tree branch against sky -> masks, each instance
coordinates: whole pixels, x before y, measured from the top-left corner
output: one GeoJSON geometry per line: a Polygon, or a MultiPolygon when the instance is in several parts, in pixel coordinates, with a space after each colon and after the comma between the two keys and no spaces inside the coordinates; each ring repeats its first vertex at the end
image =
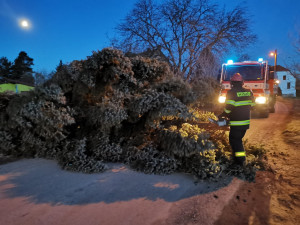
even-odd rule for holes
{"type": "Polygon", "coordinates": [[[300,27],[297,27],[296,30],[295,35],[294,35],[290,37],[292,44],[292,45],[294,48],[294,55],[292,56],[287,57],[284,61],[285,67],[287,67],[289,69],[293,76],[298,77],[299,77],[300,73],[300,64],[299,60],[300,52],[300,27]]]}
{"type": "Polygon", "coordinates": [[[226,12],[225,8],[221,9],[217,5],[213,4],[208,0],[169,0],[156,2],[152,0],[139,0],[132,10],[122,22],[116,27],[121,37],[121,41],[113,46],[120,48],[126,52],[140,52],[144,51],[148,48],[153,49],[160,46],[162,51],[168,58],[174,72],[180,76],[184,76],[188,79],[192,76],[195,65],[199,62],[199,58],[203,50],[207,49],[215,54],[220,54],[232,47],[237,48],[245,47],[254,41],[256,36],[252,34],[247,16],[246,9],[240,6],[226,12]]]}
{"type": "Polygon", "coordinates": [[[297,35],[294,41],[294,44],[293,44],[297,54],[300,55],[300,27],[298,27],[297,30],[297,35]]]}

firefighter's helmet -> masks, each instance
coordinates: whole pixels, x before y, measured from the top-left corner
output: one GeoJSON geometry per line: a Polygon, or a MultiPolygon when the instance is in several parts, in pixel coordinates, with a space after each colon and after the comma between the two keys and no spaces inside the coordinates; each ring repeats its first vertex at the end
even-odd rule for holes
{"type": "Polygon", "coordinates": [[[241,74],[240,73],[236,73],[231,77],[230,81],[238,81],[242,82],[243,80],[243,78],[241,74]]]}

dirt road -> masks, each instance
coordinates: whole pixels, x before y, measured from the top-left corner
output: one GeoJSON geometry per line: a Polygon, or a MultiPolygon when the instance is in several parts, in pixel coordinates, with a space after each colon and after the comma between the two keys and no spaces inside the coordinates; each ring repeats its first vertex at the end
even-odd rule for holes
{"type": "Polygon", "coordinates": [[[115,224],[130,225],[140,224],[165,225],[199,224],[203,225],[214,224],[256,224],[297,224],[300,220],[300,210],[299,150],[283,141],[282,132],[290,118],[289,113],[292,107],[290,101],[279,101],[276,106],[276,113],[265,119],[253,119],[251,128],[247,133],[247,137],[250,141],[265,144],[268,151],[268,159],[274,172],[258,172],[255,184],[234,178],[212,182],[204,182],[195,184],[191,176],[183,174],[175,174],[166,176],[148,175],[135,172],[120,164],[110,164],[111,169],[105,173],[88,175],[62,171],[54,161],[39,159],[29,159],[0,165],[0,224],[11,225],[71,224],[75,225],[83,224],[88,225],[92,224],[111,225],[115,224]]]}

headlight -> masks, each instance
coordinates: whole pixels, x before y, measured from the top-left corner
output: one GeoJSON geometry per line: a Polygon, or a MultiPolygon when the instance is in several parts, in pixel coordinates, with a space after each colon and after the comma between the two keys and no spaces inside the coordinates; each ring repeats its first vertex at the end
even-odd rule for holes
{"type": "Polygon", "coordinates": [[[260,96],[261,97],[257,97],[255,100],[256,103],[259,104],[265,104],[267,99],[266,97],[260,96]]]}
{"type": "Polygon", "coordinates": [[[275,83],[278,84],[281,82],[279,80],[275,80],[275,83]]]}
{"type": "Polygon", "coordinates": [[[226,97],[224,96],[219,96],[218,100],[220,104],[221,103],[225,103],[226,99],[226,97]]]}

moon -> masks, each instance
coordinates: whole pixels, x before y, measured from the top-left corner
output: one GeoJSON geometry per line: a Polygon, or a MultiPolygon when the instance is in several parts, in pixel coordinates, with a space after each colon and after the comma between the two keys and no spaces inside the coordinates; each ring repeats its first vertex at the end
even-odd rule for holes
{"type": "Polygon", "coordinates": [[[21,22],[21,26],[26,28],[27,26],[28,28],[29,24],[27,20],[22,20],[21,22]]]}
{"type": "Polygon", "coordinates": [[[31,25],[30,24],[29,20],[25,19],[21,19],[20,21],[19,19],[19,24],[21,28],[25,29],[29,29],[31,25]]]}

